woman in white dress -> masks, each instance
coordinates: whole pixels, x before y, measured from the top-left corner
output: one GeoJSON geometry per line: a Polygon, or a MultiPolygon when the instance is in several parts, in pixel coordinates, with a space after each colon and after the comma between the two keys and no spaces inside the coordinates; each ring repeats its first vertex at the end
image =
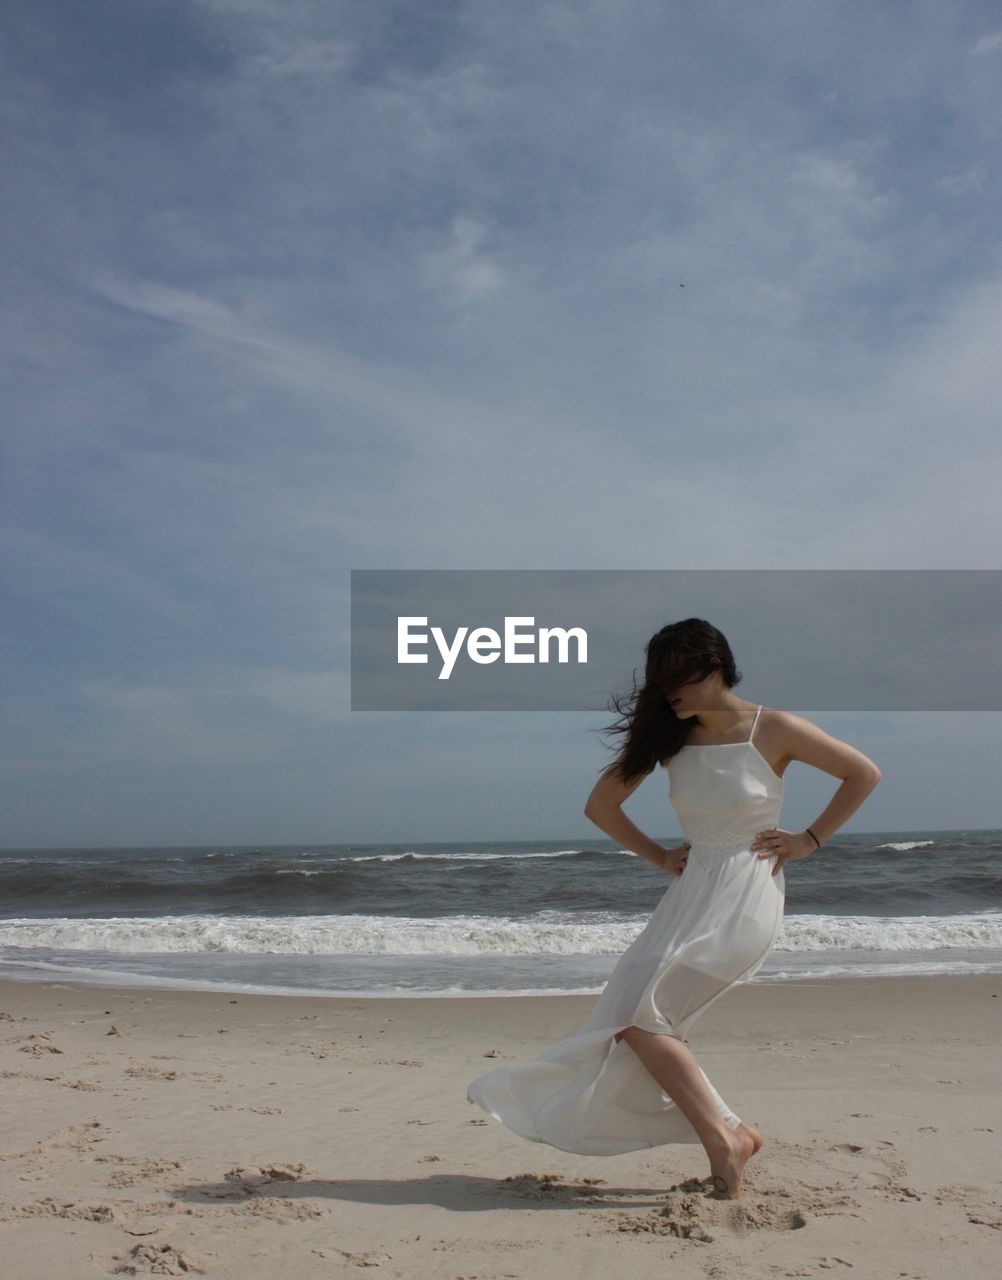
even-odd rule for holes
{"type": "Polygon", "coordinates": [[[730,691],[741,679],[725,636],[704,619],[690,618],[663,628],[647,644],[645,682],[625,703],[612,695],[621,719],[608,730],[625,736],[621,748],[588,797],[584,813],[614,840],[674,878],[643,931],[622,956],[583,1026],[530,1061],[500,1065],[469,1083],[467,1098],[522,1137],[580,1154],[611,1155],[668,1143],[702,1143],[708,1156],[714,1197],[739,1199],[744,1165],[763,1143],[763,1135],[736,1115],[717,1092],[683,1039],[693,1021],[732,986],[753,976],[768,957],[781,925],[785,897],[784,864],[808,856],[846,822],[876,786],[881,775],[873,760],[799,716],[744,701],[730,691]],[[684,844],[668,849],[647,837],[623,812],[621,805],[660,762],[668,771],[671,799],[686,837],[684,844]],[[778,827],[785,769],[797,759],[843,780],[830,803],[809,827],[797,833],[778,827]]]}

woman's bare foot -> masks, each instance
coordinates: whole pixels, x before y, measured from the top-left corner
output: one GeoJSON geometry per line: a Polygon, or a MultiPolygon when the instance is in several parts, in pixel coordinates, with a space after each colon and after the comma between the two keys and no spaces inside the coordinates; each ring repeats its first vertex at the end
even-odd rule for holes
{"type": "Polygon", "coordinates": [[[714,1189],[710,1194],[713,1199],[740,1199],[742,1178],[744,1166],[756,1149],[755,1140],[750,1133],[744,1133],[743,1127],[732,1130],[733,1137],[725,1138],[725,1143],[711,1160],[711,1170],[710,1179],[713,1183],[714,1189]]]}
{"type": "Polygon", "coordinates": [[[745,1133],[752,1138],[753,1145],[751,1155],[756,1154],[764,1142],[764,1135],[756,1128],[750,1125],[746,1122],[742,1121],[737,1127],[739,1131],[745,1133]]]}

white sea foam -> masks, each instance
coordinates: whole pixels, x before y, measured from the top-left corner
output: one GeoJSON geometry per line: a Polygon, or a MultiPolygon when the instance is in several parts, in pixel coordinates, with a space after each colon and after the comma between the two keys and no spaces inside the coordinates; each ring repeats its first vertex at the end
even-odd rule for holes
{"type": "MultiPolygon", "coordinates": [[[[338,858],[336,863],[372,861],[391,862],[406,858],[418,860],[442,860],[487,861],[534,858],[553,858],[575,856],[583,851],[576,849],[540,852],[471,852],[421,853],[410,851],[399,853],[387,853],[338,858]]],[[[626,849],[615,851],[601,851],[605,853],[629,853],[626,849]]],[[[336,865],[330,861],[329,866],[336,865]]]]}
{"type": "Polygon", "coordinates": [[[468,988],[458,984],[421,988],[412,985],[369,987],[360,984],[338,989],[257,981],[244,982],[206,977],[180,978],[164,974],[132,973],[128,971],[65,965],[36,960],[24,963],[4,964],[0,969],[0,977],[7,980],[43,982],[56,987],[69,984],[224,992],[243,994],[285,995],[336,998],[394,999],[405,998],[449,998],[538,996],[597,995],[602,986],[510,988],[468,988]]]}
{"type": "MultiPolygon", "coordinates": [[[[394,917],[367,915],[241,916],[194,915],[146,917],[11,919],[0,921],[0,946],[19,949],[44,948],[117,953],[217,953],[293,955],[552,955],[557,956],[618,954],[627,948],[650,918],[597,911],[578,913],[545,910],[529,917],[511,918],[482,916],[394,917]]],[[[787,915],[774,950],[794,953],[860,951],[885,953],[962,948],[972,950],[1002,947],[1002,911],[945,916],[869,916],[787,915]]]]}
{"type": "MultiPolygon", "coordinates": [[[[0,960],[0,977],[6,980],[43,982],[54,987],[85,985],[191,990],[232,993],[365,999],[432,998],[488,998],[542,996],[597,996],[603,990],[604,982],[582,986],[579,981],[569,981],[566,986],[526,987],[517,984],[506,987],[464,985],[462,980],[455,982],[432,981],[424,987],[411,982],[396,984],[391,976],[384,974],[381,986],[370,986],[371,979],[341,980],[341,984],[292,985],[262,977],[243,981],[207,974],[195,977],[177,977],[164,972],[153,973],[53,963],[40,959],[5,959],[0,960]]],[[[803,963],[798,967],[776,968],[770,963],[751,980],[753,984],[815,981],[820,979],[960,976],[980,974],[1002,974],[1002,956],[979,959],[953,959],[942,956],[932,960],[879,958],[855,959],[848,956],[842,963],[829,961],[803,963]]]]}

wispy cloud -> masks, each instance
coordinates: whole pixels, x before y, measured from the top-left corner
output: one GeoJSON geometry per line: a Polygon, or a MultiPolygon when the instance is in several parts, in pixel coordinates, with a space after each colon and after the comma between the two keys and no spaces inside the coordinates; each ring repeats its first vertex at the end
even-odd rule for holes
{"type": "Polygon", "coordinates": [[[504,286],[504,275],[500,266],[492,259],[484,244],[488,229],[476,219],[458,216],[453,219],[449,242],[444,248],[428,251],[423,258],[423,266],[430,279],[443,288],[447,296],[461,304],[487,301],[504,286]]]}
{"type": "Polygon", "coordinates": [[[980,38],[976,43],[971,51],[974,56],[992,53],[996,53],[1002,51],[1002,31],[998,31],[980,38]]]}

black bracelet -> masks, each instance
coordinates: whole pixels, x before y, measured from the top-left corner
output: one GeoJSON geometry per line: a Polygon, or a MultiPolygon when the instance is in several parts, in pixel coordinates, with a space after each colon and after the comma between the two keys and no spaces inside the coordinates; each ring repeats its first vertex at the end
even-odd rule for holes
{"type": "Polygon", "coordinates": [[[821,843],[816,836],[810,828],[806,828],[806,831],[810,834],[815,841],[817,847],[821,847],[821,843]]]}

